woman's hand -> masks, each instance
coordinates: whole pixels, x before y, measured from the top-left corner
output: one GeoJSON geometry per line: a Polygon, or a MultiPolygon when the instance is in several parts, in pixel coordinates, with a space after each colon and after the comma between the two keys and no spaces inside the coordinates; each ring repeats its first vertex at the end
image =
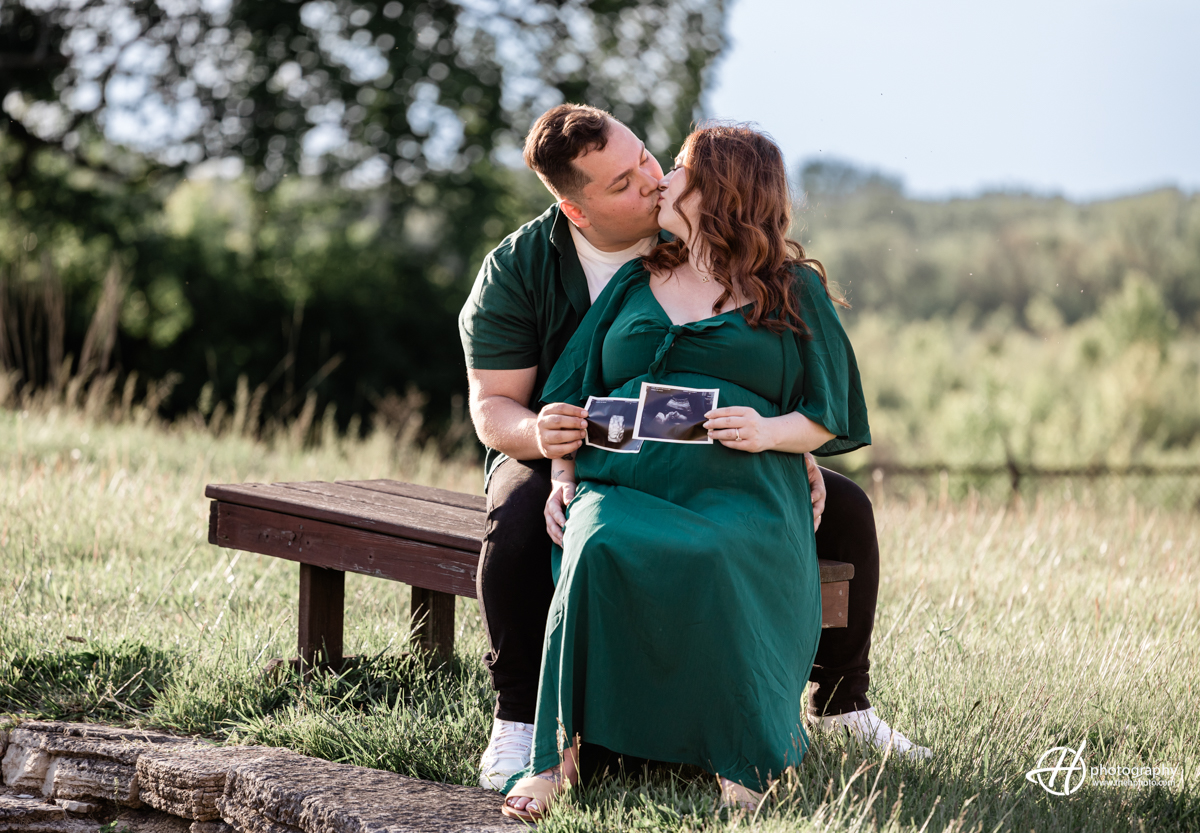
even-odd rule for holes
{"type": "Polygon", "coordinates": [[[705,415],[707,421],[703,424],[713,439],[732,449],[755,453],[770,450],[798,454],[816,450],[835,436],[822,426],[798,412],[792,412],[776,417],[763,417],[753,408],[741,406],[731,406],[708,411],[705,415]]]}
{"type": "Polygon", "coordinates": [[[707,421],[703,424],[711,438],[732,449],[755,453],[769,450],[775,447],[774,437],[770,429],[770,419],[762,416],[753,408],[741,406],[732,406],[710,410],[705,415],[707,421]]]}
{"type": "Polygon", "coordinates": [[[544,514],[546,521],[547,533],[555,544],[562,545],[566,518],[566,507],[574,497],[576,487],[573,462],[558,459],[552,465],[552,489],[545,507],[544,514]]]}
{"type": "Polygon", "coordinates": [[[543,457],[551,459],[562,458],[578,449],[582,445],[586,435],[587,413],[585,409],[563,403],[552,403],[543,407],[537,416],[537,445],[543,457]]]}

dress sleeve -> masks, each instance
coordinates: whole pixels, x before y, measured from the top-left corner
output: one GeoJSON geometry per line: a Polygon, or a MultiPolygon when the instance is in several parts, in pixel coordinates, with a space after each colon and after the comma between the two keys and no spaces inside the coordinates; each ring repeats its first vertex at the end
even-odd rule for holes
{"type": "Polygon", "coordinates": [[[822,425],[836,436],[812,453],[819,456],[831,456],[852,451],[871,443],[867,411],[854,351],[834,306],[817,274],[812,269],[802,268],[796,278],[802,317],[812,338],[795,335],[799,356],[798,372],[791,374],[791,403],[789,408],[822,425]]]}
{"type": "Polygon", "coordinates": [[[539,365],[540,351],[536,311],[520,278],[507,262],[512,253],[495,250],[485,259],[470,294],[459,315],[459,329],[467,368],[483,370],[516,370],[539,365]]]}
{"type": "Polygon", "coordinates": [[[586,314],[552,370],[543,388],[542,404],[561,402],[582,406],[590,396],[604,396],[607,392],[603,386],[602,357],[604,339],[623,305],[629,290],[644,278],[646,272],[639,257],[623,266],[613,277],[586,314]]]}

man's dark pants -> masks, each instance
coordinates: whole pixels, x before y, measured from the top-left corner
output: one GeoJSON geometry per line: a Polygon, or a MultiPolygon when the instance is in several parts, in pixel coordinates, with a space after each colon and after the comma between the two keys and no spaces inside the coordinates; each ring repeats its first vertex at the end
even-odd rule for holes
{"type": "MultiPolygon", "coordinates": [[[[495,716],[503,720],[534,723],[545,625],[554,590],[549,563],[551,544],[542,512],[551,489],[549,460],[518,461],[509,459],[492,474],[488,489],[488,515],[477,577],[478,599],[490,649],[484,660],[498,694],[495,716]]],[[[822,468],[827,492],[826,506],[816,538],[819,557],[854,564],[855,576],[851,583],[847,628],[823,629],[810,681],[810,711],[815,714],[839,714],[868,707],[869,649],[874,620],[879,572],[879,551],[871,503],[863,490],[845,476],[822,468]]]]}

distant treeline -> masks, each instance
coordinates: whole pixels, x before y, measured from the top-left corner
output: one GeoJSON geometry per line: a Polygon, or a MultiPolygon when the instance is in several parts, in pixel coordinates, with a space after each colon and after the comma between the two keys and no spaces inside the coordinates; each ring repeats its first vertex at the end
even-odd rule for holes
{"type": "Polygon", "coordinates": [[[1129,278],[1155,285],[1177,325],[1200,329],[1200,195],[1165,189],[1097,202],[1077,203],[1061,198],[1018,193],[992,193],[973,198],[927,201],[907,198],[897,180],[842,164],[812,162],[798,176],[807,199],[799,213],[795,233],[848,294],[856,311],[880,311],[908,320],[960,314],[977,326],[996,313],[1031,332],[1046,324],[1045,315],[1059,315],[1067,325],[1096,314],[1109,294],[1119,291],[1129,278]]]}
{"type": "Polygon", "coordinates": [[[847,294],[854,308],[843,314],[859,357],[875,443],[869,452],[834,464],[860,468],[879,464],[1047,467],[1184,464],[1200,460],[1200,197],[1166,189],[1088,204],[1026,194],[992,193],[969,199],[926,201],[907,199],[897,181],[843,165],[813,163],[799,177],[806,196],[794,232],[847,294]]]}
{"type": "Polygon", "coordinates": [[[942,317],[910,322],[877,312],[858,313],[849,329],[862,373],[874,443],[869,452],[832,463],[859,469],[883,464],[968,466],[985,465],[1051,469],[1092,466],[1120,470],[1135,465],[1174,466],[1200,463],[1200,332],[1169,327],[1170,316],[1153,284],[1132,280],[1106,298],[1097,314],[1067,326],[1048,309],[1035,309],[1036,330],[1024,330],[998,314],[981,328],[971,328],[965,318],[942,317]]]}

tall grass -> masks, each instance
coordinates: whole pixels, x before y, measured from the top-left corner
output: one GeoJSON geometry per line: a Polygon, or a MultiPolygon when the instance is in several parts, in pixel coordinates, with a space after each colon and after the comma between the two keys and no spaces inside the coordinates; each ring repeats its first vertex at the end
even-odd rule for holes
{"type": "MultiPolygon", "coordinates": [[[[1200,827],[1200,711],[1195,702],[1200,675],[1197,579],[1200,515],[1128,503],[1118,512],[1069,500],[1028,502],[1023,506],[920,498],[877,500],[884,574],[872,655],[872,702],[893,725],[935,750],[931,763],[907,762],[857,748],[841,738],[818,736],[803,764],[778,786],[776,802],[753,818],[712,814],[716,791],[708,778],[672,770],[630,774],[583,791],[543,827],[548,830],[1040,830],[1192,830],[1200,827]],[[1046,749],[1085,743],[1088,766],[1178,766],[1172,787],[1107,787],[1090,779],[1071,797],[1050,796],[1024,778],[1046,749]]],[[[346,650],[361,659],[344,674],[304,681],[287,673],[262,674],[266,661],[295,653],[296,567],[288,562],[209,546],[204,484],[214,482],[390,477],[474,492],[481,486],[478,469],[416,444],[410,434],[380,427],[361,439],[277,431],[267,441],[187,420],[167,427],[152,419],[115,421],[58,405],[0,412],[0,713],[144,725],[221,740],[286,745],[308,754],[456,783],[472,783],[490,723],[492,695],[479,658],[484,644],[473,600],[459,599],[457,657],[449,667],[434,669],[408,654],[408,593],[402,585],[355,575],[347,576],[346,650]]]]}

